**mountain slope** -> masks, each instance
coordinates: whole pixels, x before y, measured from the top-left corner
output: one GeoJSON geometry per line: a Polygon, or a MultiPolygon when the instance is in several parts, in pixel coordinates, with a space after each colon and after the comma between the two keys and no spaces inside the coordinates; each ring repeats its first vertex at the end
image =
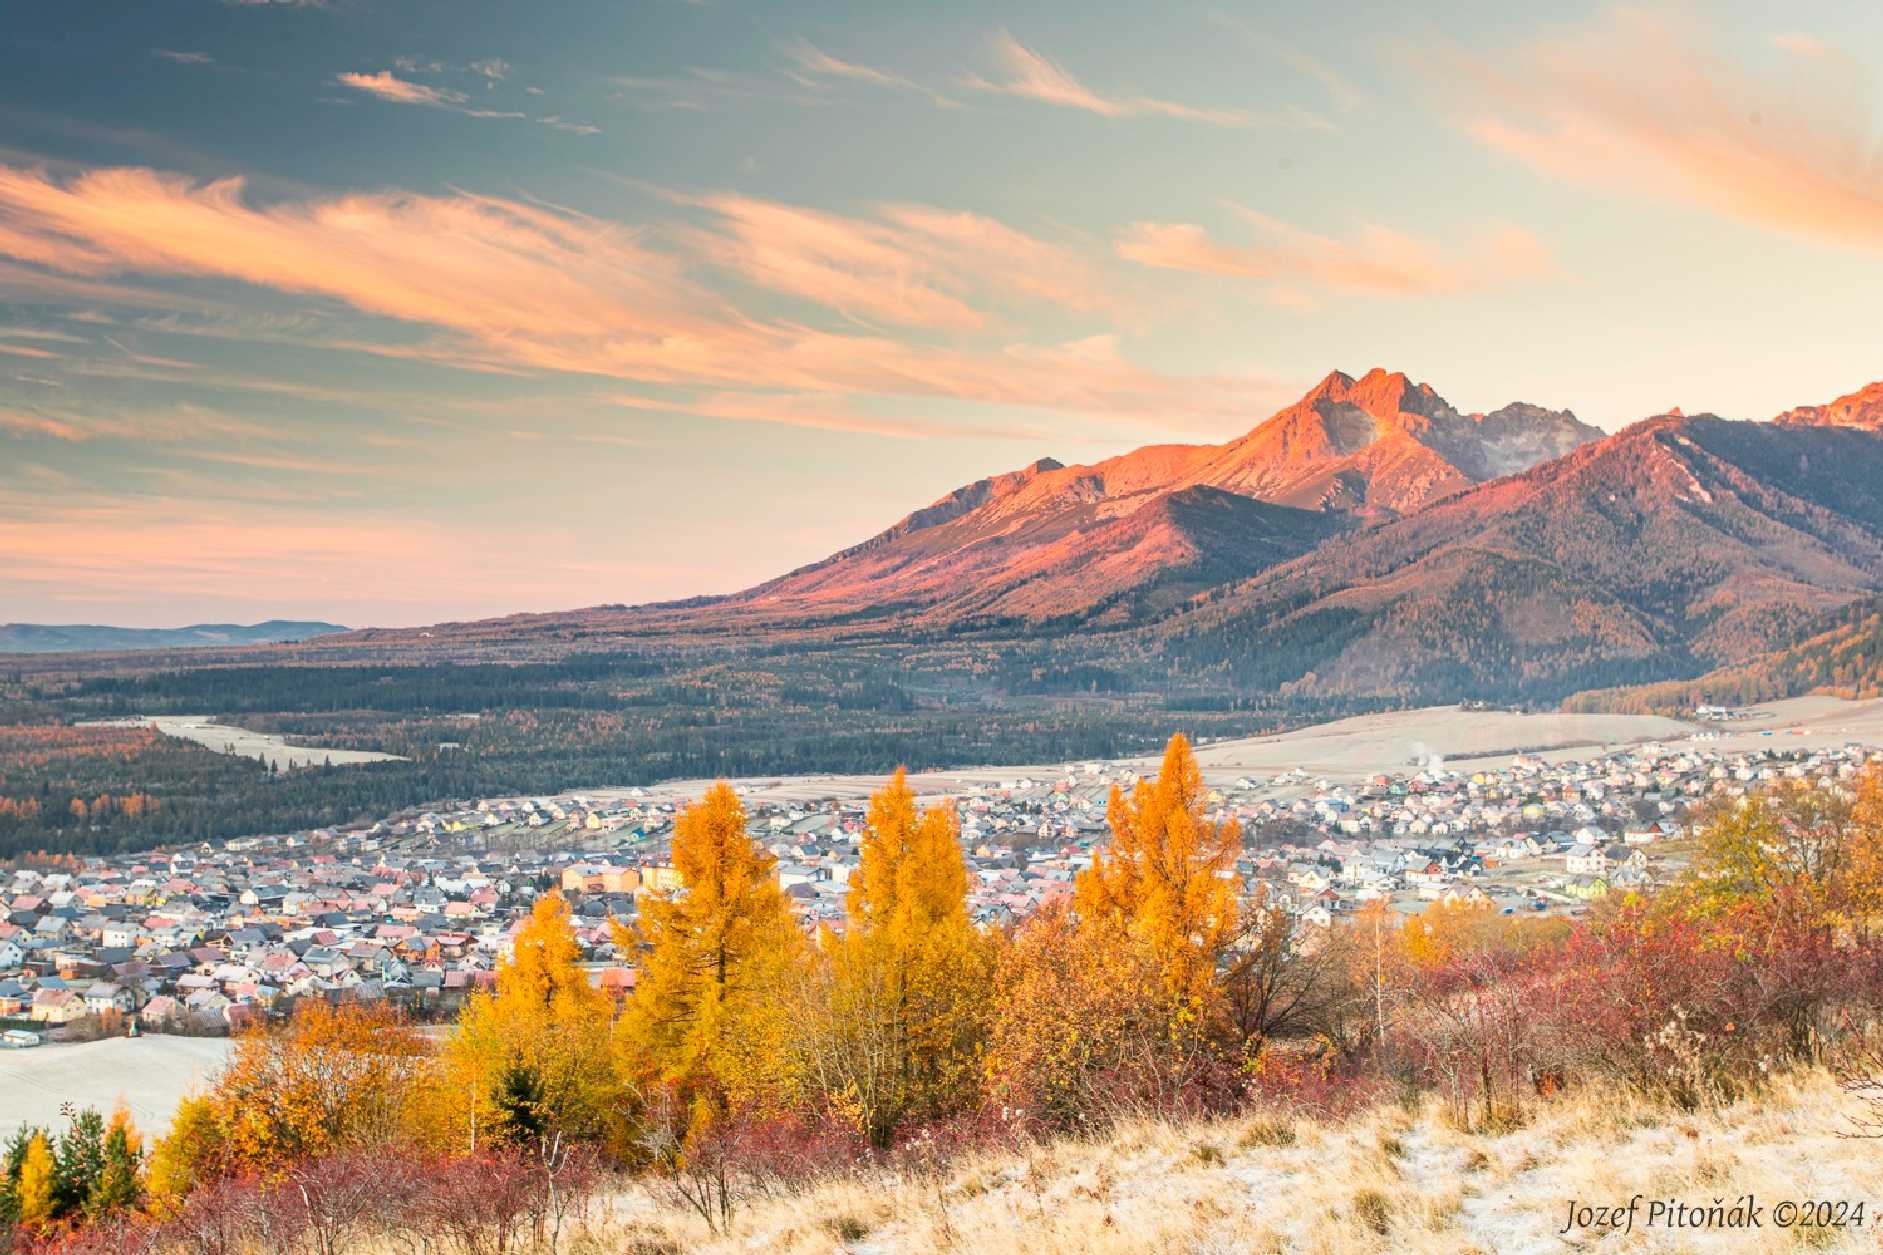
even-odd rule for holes
{"type": "Polygon", "coordinates": [[[1823,692],[1851,699],[1883,697],[1883,599],[1871,598],[1849,605],[1813,625],[1798,642],[1744,663],[1717,669],[1693,679],[1581,692],[1565,700],[1564,709],[1626,713],[1686,713],[1701,705],[1735,706],[1823,692]]]}
{"type": "Polygon", "coordinates": [[[349,630],[326,622],[272,620],[252,625],[200,624],[171,629],[146,629],[91,625],[50,625],[15,623],[0,625],[0,653],[41,653],[188,648],[299,641],[349,630]]]}
{"type": "Polygon", "coordinates": [[[1525,473],[1477,487],[1407,517],[1332,540],[1313,553],[1220,594],[1160,629],[1168,649],[1185,658],[1224,666],[1246,685],[1303,684],[1319,693],[1413,697],[1558,694],[1596,685],[1677,675],[1754,656],[1825,610],[1883,587],[1883,438],[1856,429],[1663,416],[1525,473]]]}
{"type": "Polygon", "coordinates": [[[959,489],[859,545],[735,596],[689,607],[678,618],[781,622],[909,617],[954,626],[997,622],[1126,621],[1173,607],[1183,596],[1296,556],[1357,519],[1401,514],[1481,481],[1561,454],[1601,435],[1569,414],[1517,403],[1489,415],[1461,415],[1429,386],[1377,369],[1357,379],[1335,371],[1297,402],[1227,445],[1155,445],[1087,466],[1065,466],[1051,459],[959,489]]]}

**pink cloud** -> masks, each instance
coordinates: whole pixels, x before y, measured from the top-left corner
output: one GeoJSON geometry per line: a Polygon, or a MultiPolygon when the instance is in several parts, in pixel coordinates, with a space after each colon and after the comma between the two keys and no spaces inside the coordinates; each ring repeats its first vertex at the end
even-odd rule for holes
{"type": "Polygon", "coordinates": [[[1737,221],[1865,250],[1883,249],[1883,169],[1877,164],[1871,78],[1844,54],[1807,35],[1784,34],[1770,40],[1777,62],[1761,69],[1723,52],[1698,22],[1639,9],[1618,7],[1599,23],[1493,53],[1451,47],[1442,50],[1438,62],[1459,86],[1461,125],[1482,144],[1554,177],[1699,205],[1737,221]]]}
{"type": "Polygon", "coordinates": [[[1375,224],[1363,226],[1350,241],[1311,232],[1244,208],[1240,212],[1258,238],[1247,245],[1224,244],[1196,224],[1141,222],[1132,225],[1116,244],[1120,256],[1146,266],[1270,282],[1279,285],[1273,295],[1281,303],[1298,303],[1300,296],[1286,284],[1303,283],[1325,288],[1395,296],[1426,296],[1488,289],[1557,272],[1547,247],[1530,233],[1512,225],[1495,225],[1462,250],[1444,250],[1397,230],[1375,224]]]}
{"type": "Polygon", "coordinates": [[[997,82],[971,75],[964,83],[978,90],[999,93],[1113,118],[1132,116],[1161,116],[1222,126],[1248,126],[1255,120],[1249,114],[1231,110],[1207,109],[1149,96],[1103,94],[1086,86],[1068,70],[1023,44],[1004,29],[995,32],[991,41],[992,55],[1005,74],[997,82]]]}
{"type": "Polygon", "coordinates": [[[240,178],[200,183],[142,168],[103,169],[63,178],[38,170],[0,166],[0,255],[26,262],[50,284],[125,276],[211,276],[292,294],[336,299],[367,313],[440,329],[444,343],[406,351],[448,363],[473,359],[526,369],[598,375],[645,385],[948,399],[982,405],[1057,410],[1190,429],[1238,424],[1276,395],[1270,381],[1231,376],[1169,376],[1132,363],[1111,340],[1103,354],[985,339],[993,324],[979,303],[993,294],[1087,305],[1099,300],[1096,283],[1069,255],[987,219],[904,207],[867,221],[737,197],[704,198],[709,225],[668,233],[682,248],[655,248],[657,233],[538,204],[474,195],[361,194],[253,206],[240,178]],[[941,341],[764,318],[736,305],[696,280],[699,259],[695,247],[743,278],[839,313],[954,333],[941,341]]]}
{"type": "Polygon", "coordinates": [[[479,118],[519,118],[526,116],[519,112],[482,109],[469,106],[465,93],[430,86],[398,78],[388,70],[374,73],[344,72],[335,76],[335,82],[392,103],[416,105],[444,109],[479,118]]]}
{"type": "Polygon", "coordinates": [[[974,295],[993,291],[1074,309],[1092,310],[1106,303],[1097,277],[1071,253],[982,216],[914,206],[887,207],[880,221],[839,215],[745,197],[717,196],[699,202],[718,216],[718,224],[693,236],[696,247],[707,257],[753,283],[826,306],[852,316],[912,326],[964,329],[984,326],[989,319],[974,295]]]}
{"type": "Polygon", "coordinates": [[[57,419],[0,410],[0,430],[13,435],[42,436],[69,442],[81,442],[88,438],[89,433],[74,425],[57,419]]]}

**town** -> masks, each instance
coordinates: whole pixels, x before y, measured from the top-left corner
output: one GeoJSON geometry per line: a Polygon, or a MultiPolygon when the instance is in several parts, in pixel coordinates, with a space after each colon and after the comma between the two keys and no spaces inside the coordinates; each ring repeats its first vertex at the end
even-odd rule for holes
{"type": "MultiPolygon", "coordinates": [[[[620,1000],[634,988],[638,972],[618,948],[612,921],[632,922],[641,896],[679,887],[669,856],[674,814],[685,802],[670,790],[625,789],[558,797],[493,799],[443,806],[343,828],[246,838],[111,858],[24,861],[0,882],[0,1021],[7,1046],[138,1032],[224,1034],[306,998],[390,1000],[419,1020],[450,1018],[470,992],[488,986],[517,926],[539,894],[557,888],[573,902],[592,981],[620,1000]]],[[[1597,897],[1662,882],[1683,865],[1681,838],[1697,805],[1778,779],[1848,781],[1883,753],[1861,746],[1723,748],[1715,732],[1698,731],[1680,742],[1645,742],[1583,756],[1509,755],[1498,765],[1449,768],[1441,761],[1349,781],[1310,778],[1304,770],[1210,781],[1210,811],[1241,824],[1245,851],[1237,869],[1247,891],[1297,916],[1305,938],[1376,901],[1406,915],[1439,903],[1474,903],[1505,914],[1580,913],[1597,897]]],[[[978,923],[1001,927],[1072,891],[1073,878],[1108,841],[1107,797],[1137,780],[1133,764],[1089,762],[966,784],[952,793],[971,879],[970,908],[978,923]]],[[[744,782],[750,828],[776,859],[777,878],[807,927],[840,927],[868,804],[862,788],[819,790],[800,781],[788,796],[744,782]]]]}

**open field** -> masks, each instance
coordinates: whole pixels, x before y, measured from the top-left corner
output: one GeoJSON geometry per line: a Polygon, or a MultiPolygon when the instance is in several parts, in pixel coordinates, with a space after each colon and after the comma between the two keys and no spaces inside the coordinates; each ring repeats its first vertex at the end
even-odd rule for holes
{"type": "MultiPolygon", "coordinates": [[[[1446,706],[1352,717],[1276,735],[1218,740],[1198,747],[1197,756],[1207,779],[1218,785],[1245,775],[1270,777],[1299,768],[1313,777],[1352,783],[1375,773],[1412,771],[1437,759],[1455,770],[1479,762],[1503,765],[1518,751],[1553,760],[1592,756],[1612,747],[1649,741],[1685,739],[1701,729],[1696,724],[1655,716],[1477,711],[1446,706]]],[[[750,798],[764,802],[868,796],[887,779],[879,774],[749,777],[735,781],[750,798]]],[[[1055,780],[1066,766],[1063,760],[1055,763],[963,768],[913,774],[910,782],[922,796],[937,796],[993,786],[1024,777],[1055,780]]],[[[697,797],[711,781],[694,779],[668,782],[645,789],[649,795],[670,799],[697,797]]],[[[1157,766],[1156,755],[1118,760],[1150,771],[1157,766]]],[[[1876,738],[1883,744],[1883,714],[1876,719],[1876,738]]],[[[618,790],[591,790],[584,794],[608,797],[618,790]]]]}
{"type": "MultiPolygon", "coordinates": [[[[1479,766],[1502,767],[1518,752],[1549,762],[1584,760],[1626,745],[1654,742],[1678,743],[1711,731],[1719,736],[1701,743],[1732,752],[1761,748],[1830,748],[1854,741],[1883,747],[1883,700],[1854,702],[1832,697],[1806,697],[1748,707],[1749,718],[1718,726],[1657,716],[1476,710],[1445,706],[1355,716],[1274,735],[1218,740],[1197,747],[1197,758],[1211,784],[1226,784],[1242,776],[1269,778],[1298,769],[1311,778],[1351,784],[1376,773],[1407,772],[1427,765],[1467,771],[1479,766]]],[[[742,777],[733,781],[751,801],[782,802],[868,797],[888,779],[883,773],[742,777]]],[[[1067,764],[1060,762],[952,769],[911,774],[911,783],[921,796],[939,797],[1022,779],[1056,780],[1067,764]]],[[[688,778],[646,787],[646,795],[667,800],[697,798],[712,781],[688,778]]],[[[1155,755],[1116,760],[1151,771],[1158,765],[1155,755]]],[[[612,798],[624,789],[582,790],[584,796],[612,798]]]]}
{"type": "Polygon", "coordinates": [[[369,751],[289,745],[282,737],[221,723],[209,716],[153,716],[133,719],[97,721],[108,726],[151,726],[166,735],[186,739],[216,752],[255,759],[280,770],[321,765],[337,766],[368,762],[405,761],[401,756],[369,751]]]}
{"type": "Polygon", "coordinates": [[[203,1084],[226,1060],[232,1045],[227,1038],[195,1038],[149,1035],[138,1038],[108,1038],[94,1042],[0,1051],[0,1140],[24,1123],[62,1129],[61,1104],[69,1102],[81,1108],[91,1105],[106,1113],[121,1099],[128,1103],[138,1126],[149,1134],[165,1131],[182,1096],[203,1084]]]}

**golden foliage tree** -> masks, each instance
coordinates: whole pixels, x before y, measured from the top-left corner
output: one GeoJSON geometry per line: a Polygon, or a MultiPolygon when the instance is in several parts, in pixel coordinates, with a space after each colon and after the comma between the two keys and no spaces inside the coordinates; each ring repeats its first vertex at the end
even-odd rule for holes
{"type": "Polygon", "coordinates": [[[615,923],[617,943],[623,951],[644,950],[640,982],[616,1029],[615,1040],[624,1075],[637,1087],[665,1084],[731,1107],[770,1106],[788,1097],[792,1087],[787,1048],[791,1010],[787,1002],[807,945],[776,879],[775,861],[750,838],[743,806],[730,786],[720,781],[676,819],[672,858],[682,884],[679,892],[645,898],[637,928],[615,923]]]}
{"type": "Polygon", "coordinates": [[[1156,780],[1141,779],[1129,797],[1114,786],[1107,811],[1113,841],[1076,880],[1075,906],[1082,920],[1092,927],[1117,927],[1146,943],[1156,957],[1169,993],[1199,1008],[1212,1000],[1219,960],[1238,933],[1238,906],[1234,870],[1242,846],[1239,826],[1232,820],[1212,823],[1205,815],[1206,791],[1199,768],[1185,736],[1171,738],[1156,780]]]}
{"type": "Polygon", "coordinates": [[[46,1225],[51,1221],[54,1207],[55,1161],[46,1137],[43,1133],[37,1133],[29,1141],[21,1165],[15,1191],[18,1222],[24,1227],[31,1228],[46,1225]]]}
{"type": "Polygon", "coordinates": [[[214,1176],[222,1162],[224,1145],[222,1128],[215,1103],[209,1095],[187,1095],[181,1100],[167,1133],[154,1144],[146,1173],[146,1187],[152,1212],[160,1217],[174,1213],[193,1188],[214,1176]]]}
{"type": "Polygon", "coordinates": [[[608,1046],[612,1011],[607,995],[592,985],[580,965],[581,952],[567,903],[558,892],[541,895],[515,937],[512,952],[499,966],[494,992],[474,995],[467,1004],[451,1037],[428,1105],[433,1126],[448,1144],[465,1148],[486,1141],[523,1142],[562,1131],[579,1137],[605,1134],[620,1113],[620,1092],[608,1046]]]}
{"type": "Polygon", "coordinates": [[[1083,927],[1062,898],[1029,917],[1002,953],[991,989],[992,1020],[985,1066],[986,1094],[1011,1117],[1062,1129],[1079,1129],[1111,1120],[1125,1108],[1170,1110],[1204,1061],[1200,1035],[1172,1035],[1170,1004],[1154,954],[1124,930],[1083,927]]]}
{"type": "Polygon", "coordinates": [[[823,1091],[847,1109],[874,1144],[886,1145],[903,1122],[947,1113],[972,1099],[986,1027],[985,992],[994,957],[993,943],[976,929],[966,912],[967,872],[960,848],[958,819],[952,805],[920,810],[901,768],[887,786],[871,798],[859,863],[847,902],[848,926],[842,939],[826,938],[826,961],[805,1036],[808,1066],[823,1091]]]}
{"type": "MultiPolygon", "coordinates": [[[[1802,781],[1783,782],[1716,805],[1698,826],[1693,874],[1682,887],[1686,906],[1703,917],[1716,917],[1739,906],[1752,903],[1787,924],[1828,924],[1845,919],[1850,909],[1875,896],[1871,879],[1878,862],[1849,797],[1802,781]]],[[[1873,783],[1865,791],[1865,812],[1877,806],[1873,783]]]]}
{"type": "MultiPolygon", "coordinates": [[[[304,1002],[284,1029],[261,1028],[243,1034],[207,1100],[216,1128],[213,1135],[199,1126],[204,1113],[191,1111],[187,1134],[191,1146],[215,1144],[230,1167],[269,1171],[344,1147],[385,1143],[404,1128],[411,1096],[432,1051],[425,1040],[402,1023],[393,1011],[377,1005],[330,1006],[323,1002],[304,1002]]],[[[189,1163],[201,1163],[194,1148],[189,1163]]]]}

